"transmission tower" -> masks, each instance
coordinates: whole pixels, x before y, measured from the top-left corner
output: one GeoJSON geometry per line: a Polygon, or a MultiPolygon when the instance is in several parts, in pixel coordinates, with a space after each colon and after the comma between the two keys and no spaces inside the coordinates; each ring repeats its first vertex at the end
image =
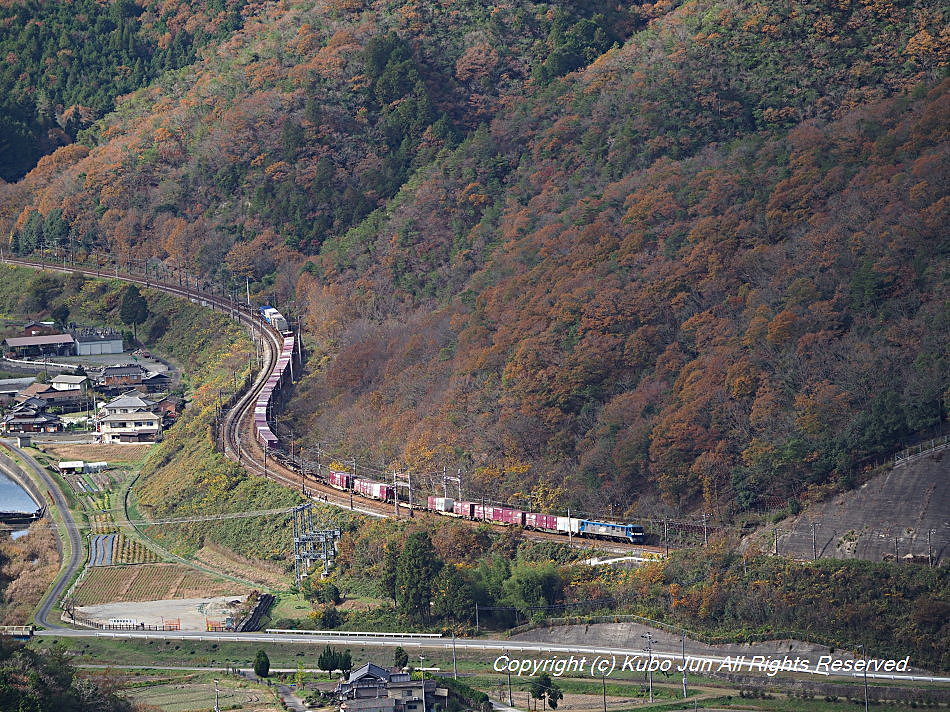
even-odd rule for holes
{"type": "Polygon", "coordinates": [[[316,522],[312,504],[303,504],[293,508],[293,534],[295,579],[298,583],[308,575],[314,562],[321,562],[323,567],[323,576],[327,575],[335,560],[336,542],[341,533],[339,529],[320,528],[323,524],[316,522]]]}

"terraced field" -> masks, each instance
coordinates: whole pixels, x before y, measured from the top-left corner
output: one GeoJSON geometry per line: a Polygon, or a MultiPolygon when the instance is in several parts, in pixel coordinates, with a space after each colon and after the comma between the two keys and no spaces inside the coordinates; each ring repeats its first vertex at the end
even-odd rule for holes
{"type": "Polygon", "coordinates": [[[136,566],[95,566],[89,569],[85,578],[77,587],[74,594],[76,604],[80,606],[114,602],[150,601],[167,599],[223,596],[249,592],[238,584],[216,580],[193,569],[175,564],[143,564],[136,566]]]}

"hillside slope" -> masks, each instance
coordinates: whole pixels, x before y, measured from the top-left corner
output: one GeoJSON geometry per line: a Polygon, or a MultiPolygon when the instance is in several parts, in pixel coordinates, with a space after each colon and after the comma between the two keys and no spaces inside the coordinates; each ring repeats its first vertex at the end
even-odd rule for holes
{"type": "Polygon", "coordinates": [[[779,554],[809,560],[816,550],[819,557],[864,559],[874,561],[915,558],[918,564],[927,564],[929,557],[937,567],[946,560],[950,541],[950,492],[946,487],[948,448],[875,476],[858,489],[806,507],[799,516],[779,523],[776,532],[769,530],[759,537],[759,546],[767,552],[773,548],[776,534],[779,554]]]}
{"type": "Polygon", "coordinates": [[[622,15],[514,1],[489,11],[477,3],[380,2],[270,5],[197,63],[128,98],[96,128],[97,146],[70,146],[47,158],[21,183],[0,188],[13,248],[21,252],[54,247],[83,255],[96,249],[187,264],[235,284],[248,276],[259,294],[294,300],[318,357],[290,407],[302,444],[385,467],[411,467],[424,487],[438,487],[444,467],[465,469],[468,493],[522,499],[541,509],[572,504],[592,510],[699,506],[723,516],[807,496],[811,487],[849,486],[865,460],[945,418],[948,386],[947,234],[947,7],[925,0],[898,3],[708,0],[640,6],[622,15]]]}

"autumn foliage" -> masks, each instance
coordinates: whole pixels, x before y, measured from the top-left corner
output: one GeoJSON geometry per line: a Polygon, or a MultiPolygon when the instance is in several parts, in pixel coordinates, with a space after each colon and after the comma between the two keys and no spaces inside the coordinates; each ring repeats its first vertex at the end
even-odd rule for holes
{"type": "Polygon", "coordinates": [[[830,481],[848,485],[871,459],[944,422],[947,399],[946,186],[948,106],[946,8],[936,2],[663,2],[620,10],[607,3],[459,2],[346,2],[305,8],[281,3],[241,5],[241,27],[203,50],[197,62],[127,96],[85,136],[88,148],[67,147],[46,158],[20,183],[0,186],[0,224],[15,250],[150,257],[186,266],[243,289],[245,278],[262,298],[293,299],[315,356],[289,408],[304,447],[316,445],[384,467],[413,468],[423,486],[441,486],[442,468],[464,470],[471,493],[594,510],[697,506],[724,514],[782,503],[830,481]]]}

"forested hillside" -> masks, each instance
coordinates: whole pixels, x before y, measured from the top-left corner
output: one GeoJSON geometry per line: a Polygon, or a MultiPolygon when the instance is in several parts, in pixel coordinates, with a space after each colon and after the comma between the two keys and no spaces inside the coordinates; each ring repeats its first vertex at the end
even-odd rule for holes
{"type": "Polygon", "coordinates": [[[326,3],[273,3],[242,7],[225,40],[210,42],[193,65],[161,76],[15,184],[0,186],[0,222],[19,253],[51,250],[170,260],[235,284],[250,277],[257,292],[299,310],[316,355],[290,409],[301,444],[425,474],[465,468],[473,491],[532,498],[536,506],[627,507],[661,498],[672,507],[705,506],[721,514],[783,503],[815,485],[852,482],[863,460],[945,420],[948,391],[947,210],[947,7],[931,0],[806,2],[711,0],[617,7],[607,3],[331,1],[326,3]]]}

